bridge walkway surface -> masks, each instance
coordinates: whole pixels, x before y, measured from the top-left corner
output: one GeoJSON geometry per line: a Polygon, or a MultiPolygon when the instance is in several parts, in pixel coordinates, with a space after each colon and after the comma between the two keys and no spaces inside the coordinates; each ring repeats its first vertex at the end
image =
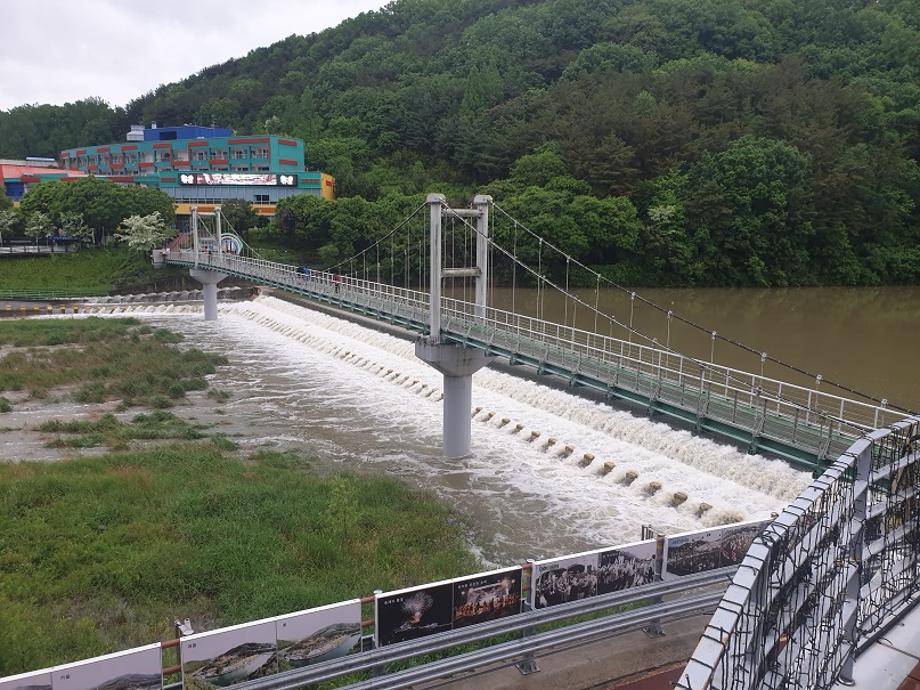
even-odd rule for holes
{"type": "MultiPolygon", "coordinates": [[[[865,432],[901,418],[899,411],[843,397],[659,349],[507,311],[441,297],[441,340],[485,353],[595,391],[610,398],[630,403],[649,415],[662,415],[701,431],[710,432],[756,452],[765,451],[817,472],[865,432]]],[[[305,274],[292,265],[227,254],[208,254],[182,249],[163,256],[166,263],[222,273],[282,289],[318,302],[425,335],[429,333],[429,293],[391,285],[315,271],[305,274]]]]}

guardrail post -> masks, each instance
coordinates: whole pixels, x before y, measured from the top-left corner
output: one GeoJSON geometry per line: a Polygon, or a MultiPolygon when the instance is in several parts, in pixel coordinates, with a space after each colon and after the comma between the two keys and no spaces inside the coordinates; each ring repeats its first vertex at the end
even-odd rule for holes
{"type": "MultiPolygon", "coordinates": [[[[539,672],[540,669],[536,662],[536,658],[532,652],[526,652],[519,662],[515,666],[522,675],[528,675],[539,672]]],[[[522,630],[521,637],[526,638],[535,634],[535,627],[529,626],[522,630]]],[[[529,589],[533,589],[533,567],[534,559],[526,559],[529,565],[530,581],[529,589]]],[[[530,604],[530,597],[526,596],[523,605],[524,610],[523,615],[526,615],[532,611],[530,604]]]]}
{"type": "MultiPolygon", "coordinates": [[[[666,536],[660,533],[655,533],[654,537],[656,541],[655,576],[656,581],[662,581],[664,562],[664,553],[666,541],[666,536]]],[[[649,625],[643,628],[643,632],[649,637],[654,639],[665,635],[659,617],[649,621],[649,625]]],[[[652,598],[653,603],[657,604],[662,603],[663,597],[660,595],[652,598]]],[[[645,532],[644,526],[642,531],[645,532]]]]}

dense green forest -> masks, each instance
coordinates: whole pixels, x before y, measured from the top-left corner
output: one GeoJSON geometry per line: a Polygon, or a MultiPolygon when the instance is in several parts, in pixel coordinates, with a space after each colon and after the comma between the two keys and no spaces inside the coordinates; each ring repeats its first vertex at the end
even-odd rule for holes
{"type": "MultiPolygon", "coordinates": [[[[0,155],[53,154],[65,147],[121,139],[131,122],[214,122],[241,131],[292,135],[306,139],[308,165],[335,174],[339,197],[364,197],[327,214],[350,214],[349,208],[403,206],[404,196],[437,190],[459,199],[481,189],[579,253],[617,278],[633,283],[758,285],[920,283],[920,3],[912,0],[401,0],[315,35],[291,37],[142,96],[121,110],[93,100],[62,106],[24,106],[0,114],[0,155]]],[[[335,254],[347,253],[354,239],[335,233],[345,223],[317,222],[292,211],[279,218],[274,233],[335,254]]]]}

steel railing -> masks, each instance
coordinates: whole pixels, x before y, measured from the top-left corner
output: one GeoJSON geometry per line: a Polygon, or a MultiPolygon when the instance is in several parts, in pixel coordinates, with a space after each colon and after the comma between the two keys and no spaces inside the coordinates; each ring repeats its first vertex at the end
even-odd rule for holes
{"type": "Polygon", "coordinates": [[[772,688],[828,689],[839,679],[851,681],[854,659],[862,645],[917,602],[920,592],[920,417],[911,417],[864,435],[851,446],[756,538],[706,629],[677,686],[685,690],[748,690],[772,688]]]}

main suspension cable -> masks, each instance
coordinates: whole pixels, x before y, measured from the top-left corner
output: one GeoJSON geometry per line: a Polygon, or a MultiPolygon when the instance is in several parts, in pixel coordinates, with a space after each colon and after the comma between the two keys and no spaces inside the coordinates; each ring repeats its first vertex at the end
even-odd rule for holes
{"type": "Polygon", "coordinates": [[[553,250],[591,274],[616,289],[630,295],[631,301],[638,299],[648,306],[693,328],[710,335],[714,339],[722,340],[749,353],[760,357],[762,362],[769,361],[779,366],[817,381],[823,382],[841,390],[851,393],[885,406],[910,414],[912,410],[892,403],[887,400],[826,378],[822,375],[811,372],[779,359],[719,333],[714,329],[709,328],[658,304],[619,284],[587,266],[540,236],[512,216],[497,204],[493,202],[492,206],[507,218],[540,242],[541,248],[544,243],[553,250]]]}

